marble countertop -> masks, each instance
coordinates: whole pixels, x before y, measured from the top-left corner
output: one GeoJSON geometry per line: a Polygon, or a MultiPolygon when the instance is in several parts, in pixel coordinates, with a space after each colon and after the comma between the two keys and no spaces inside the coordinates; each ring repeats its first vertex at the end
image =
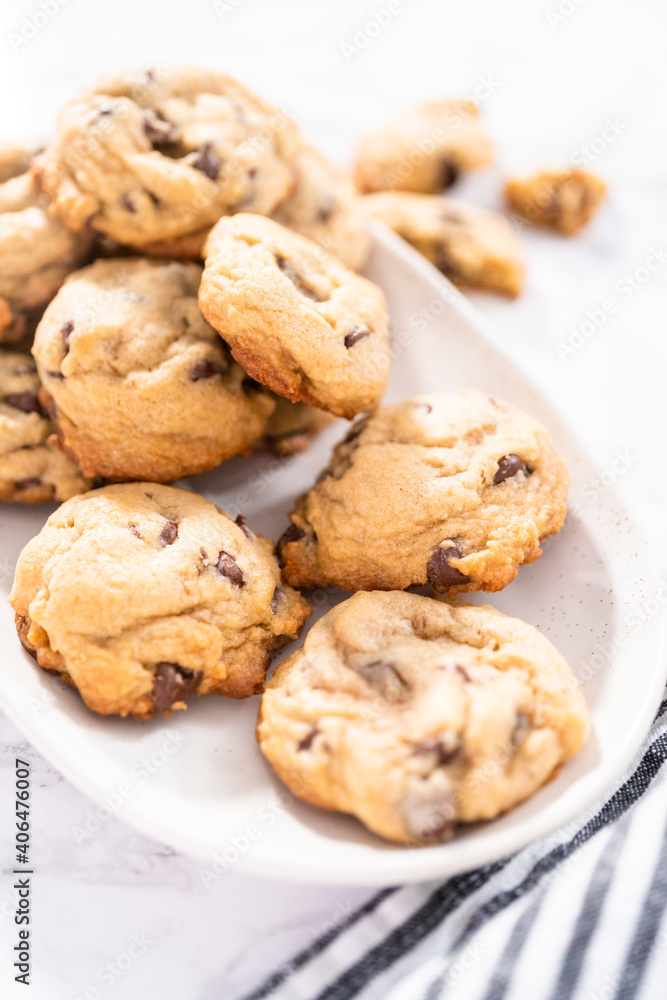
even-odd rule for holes
{"type": "MultiPolygon", "coordinates": [[[[506,4],[397,0],[323,2],[254,0],[106,2],[9,0],[0,14],[0,84],[5,95],[0,111],[0,140],[48,135],[55,112],[73,89],[103,69],[129,64],[187,62],[225,68],[295,115],[315,142],[341,163],[348,161],[359,136],[411,101],[434,96],[476,95],[499,150],[499,168],[465,181],[459,192],[489,206],[497,205],[500,179],[508,170],[584,162],[609,180],[610,198],[594,224],[576,241],[522,230],[528,273],[526,292],[516,303],[474,294],[474,304],[502,335],[507,347],[563,406],[603,472],[597,490],[614,480],[645,522],[667,573],[667,530],[664,517],[667,338],[664,331],[667,302],[667,152],[665,148],[663,47],[667,12],[646,0],[630,5],[613,0],[544,0],[506,4]],[[612,297],[617,307],[608,315],[601,304],[612,297]]],[[[140,835],[123,822],[122,812],[95,826],[92,804],[27,744],[19,732],[0,714],[1,767],[0,807],[3,883],[0,887],[0,932],[4,957],[14,929],[9,919],[12,777],[14,756],[29,756],[33,768],[34,956],[32,997],[56,1000],[151,997],[205,1000],[237,997],[314,937],[339,922],[371,893],[360,888],[305,886],[247,876],[233,869],[206,886],[198,863],[140,835]]]]}

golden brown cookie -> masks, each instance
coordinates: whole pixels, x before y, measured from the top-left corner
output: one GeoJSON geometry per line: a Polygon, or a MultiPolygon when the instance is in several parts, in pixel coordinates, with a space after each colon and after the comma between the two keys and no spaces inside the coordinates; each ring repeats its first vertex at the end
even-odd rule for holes
{"type": "Polygon", "coordinates": [[[31,151],[21,146],[0,144],[0,342],[15,343],[22,339],[31,326],[34,332],[34,314],[52,298],[69,272],[80,266],[89,251],[90,241],[87,237],[75,235],[48,215],[48,202],[37,190],[29,173],[31,151]]]}
{"type": "Polygon", "coordinates": [[[296,795],[314,805],[353,814],[379,835],[405,844],[427,844],[450,838],[457,824],[491,819],[535,793],[584,744],[589,728],[587,708],[575,678],[559,653],[536,628],[487,606],[474,606],[463,601],[447,602],[400,592],[359,593],[334,608],[311,629],[303,646],[278,667],[263,696],[257,731],[259,746],[281,778],[296,795]]]}
{"type": "Polygon", "coordinates": [[[590,221],[606,193],[606,185],[599,177],[578,168],[560,171],[542,171],[525,177],[508,179],[505,188],[505,197],[509,208],[532,223],[555,230],[567,236],[574,235],[590,221]]]}
{"type": "Polygon", "coordinates": [[[286,580],[293,586],[337,586],[344,590],[401,589],[430,583],[435,591],[453,596],[464,591],[499,591],[516,577],[519,566],[541,556],[540,541],[561,529],[565,519],[568,472],[542,426],[526,413],[480,392],[469,392],[422,395],[398,404],[381,407],[374,415],[356,422],[311,490],[297,501],[291,524],[277,545],[286,580]]]}
{"type": "Polygon", "coordinates": [[[388,318],[384,296],[376,285],[351,271],[316,244],[269,219],[245,213],[218,221],[206,243],[206,263],[198,300],[205,317],[231,347],[232,355],[254,379],[294,402],[303,401],[346,418],[373,408],[379,402],[387,381],[389,366],[388,318]]]}
{"type": "Polygon", "coordinates": [[[47,444],[53,433],[53,427],[39,400],[40,383],[33,360],[29,355],[11,351],[0,351],[0,500],[27,503],[62,501],[91,488],[90,481],[85,480],[79,469],[58,449],[47,444]]]}
{"type": "Polygon", "coordinates": [[[89,708],[102,714],[132,715],[143,719],[184,706],[187,697],[214,693],[240,699],[261,691],[272,650],[296,638],[311,609],[296,591],[282,584],[271,541],[255,535],[240,515],[235,521],[197,494],[153,483],[115,484],[72,499],[58,509],[20,555],[10,598],[21,640],[42,666],[76,687],[89,708]]]}
{"type": "Polygon", "coordinates": [[[414,246],[459,287],[491,290],[514,298],[521,292],[525,271],[519,242],[509,221],[501,215],[449,197],[401,192],[383,192],[366,196],[363,200],[365,209],[414,246]]]}
{"type": "Polygon", "coordinates": [[[205,322],[196,301],[202,270],[199,264],[137,258],[99,260],[70,277],[46,311],[38,327],[33,351],[48,398],[51,415],[65,451],[73,456],[86,474],[119,480],[144,479],[167,482],[213,468],[233,455],[249,452],[276,403],[232,359],[216,332],[205,322]]]}
{"type": "Polygon", "coordinates": [[[197,238],[224,214],[244,210],[270,214],[289,193],[294,183],[292,160],[298,146],[298,130],[290,119],[226,74],[187,67],[128,72],[104,77],[74,97],[59,114],[56,139],[38,159],[34,171],[59,217],[76,233],[89,227],[122,243],[163,252],[170,244],[179,247],[171,255],[196,256],[197,238]]]}
{"type": "Polygon", "coordinates": [[[355,180],[360,191],[401,190],[428,193],[434,193],[450,187],[462,172],[486,166],[493,162],[493,145],[480,126],[477,106],[471,101],[431,101],[408,109],[395,118],[387,127],[366,137],[361,143],[355,167],[355,180]]]}

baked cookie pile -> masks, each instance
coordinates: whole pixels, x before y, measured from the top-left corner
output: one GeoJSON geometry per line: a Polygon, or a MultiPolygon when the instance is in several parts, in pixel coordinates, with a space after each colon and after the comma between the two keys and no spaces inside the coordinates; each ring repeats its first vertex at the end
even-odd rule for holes
{"type": "MultiPolygon", "coordinates": [[[[433,103],[365,143],[355,170],[356,183],[303,140],[294,121],[225,74],[179,68],[107,76],[77,95],[61,112],[53,141],[36,154],[14,146],[0,150],[0,338],[13,346],[0,349],[0,501],[61,503],[20,555],[11,596],[19,639],[40,666],[74,687],[92,712],[144,720],[183,709],[196,694],[243,698],[263,692],[273,650],[297,639],[312,609],[300,590],[324,586],[354,593],[315,624],[304,644],[280,666],[264,692],[256,733],[262,752],[295,794],[318,806],[352,813],[379,835],[405,844],[430,844],[451,836],[457,824],[492,818],[531,795],[581,747],[589,730],[585,703],[568,665],[537,630],[492,609],[468,604],[457,595],[506,587],[565,521],[568,474],[545,429],[527,413],[478,391],[431,394],[383,406],[391,353],[388,310],[381,289],[358,273],[368,254],[367,211],[386,221],[460,284],[518,294],[524,273],[507,220],[438,195],[464,171],[489,164],[493,152],[474,112],[459,102],[433,103]],[[298,499],[277,546],[197,493],[170,484],[265,448],[289,459],[335,416],[354,421],[311,489],[298,499]],[[399,159],[427,128],[440,136],[414,170],[404,172],[399,159]]],[[[573,195],[568,194],[568,228],[573,228],[573,195]]]]}

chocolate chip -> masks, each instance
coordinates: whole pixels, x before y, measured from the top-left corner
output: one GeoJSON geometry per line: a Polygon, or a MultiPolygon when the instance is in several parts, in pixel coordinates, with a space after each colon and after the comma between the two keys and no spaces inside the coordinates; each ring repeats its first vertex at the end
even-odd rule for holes
{"type": "Polygon", "coordinates": [[[498,464],[498,468],[493,481],[494,485],[500,484],[506,480],[513,477],[522,471],[528,476],[532,471],[521,458],[516,454],[510,453],[501,458],[498,464]]]}
{"type": "Polygon", "coordinates": [[[198,149],[196,158],[192,161],[192,166],[203,173],[212,180],[217,180],[222,162],[211,142],[203,143],[198,149]]]}
{"type": "Polygon", "coordinates": [[[273,614],[277,613],[280,606],[284,600],[284,594],[282,590],[278,587],[276,587],[271,598],[270,607],[273,614]]]}
{"type": "Polygon", "coordinates": [[[448,188],[453,185],[460,175],[460,169],[451,160],[444,158],[441,164],[440,181],[442,190],[448,188]]]}
{"type": "Polygon", "coordinates": [[[228,553],[221,550],[216,568],[221,575],[228,578],[232,584],[242,589],[245,585],[245,581],[241,570],[236,562],[228,553]]]}
{"type": "Polygon", "coordinates": [[[452,732],[444,734],[443,738],[436,738],[428,740],[414,746],[413,753],[418,756],[433,755],[434,759],[434,767],[439,767],[444,766],[452,762],[460,752],[461,746],[460,738],[457,733],[452,732]]]}
{"type": "Polygon", "coordinates": [[[121,199],[120,199],[122,207],[127,211],[131,213],[136,213],[136,207],[133,202],[130,195],[126,193],[122,195],[121,199]]]}
{"type": "Polygon", "coordinates": [[[441,272],[454,281],[463,277],[458,261],[454,259],[446,246],[440,246],[436,252],[436,265],[441,272]]]}
{"type": "Polygon", "coordinates": [[[303,738],[297,745],[297,749],[300,751],[305,751],[310,749],[315,738],[319,734],[319,730],[317,727],[313,727],[306,737],[303,738]]]}
{"type": "Polygon", "coordinates": [[[160,534],[160,539],[164,544],[166,546],[173,544],[178,537],[178,527],[176,523],[168,520],[164,526],[160,534]]]}
{"type": "Polygon", "coordinates": [[[130,533],[132,534],[136,537],[140,539],[142,537],[138,529],[135,525],[130,525],[129,528],[130,533]]]}
{"type": "Polygon", "coordinates": [[[317,222],[323,224],[329,221],[335,210],[336,206],[336,202],[333,196],[328,194],[322,196],[317,213],[317,222]]]}
{"type": "Polygon", "coordinates": [[[155,711],[160,712],[169,710],[175,703],[183,701],[196,691],[203,677],[203,671],[199,670],[195,672],[178,664],[164,661],[156,664],[153,700],[155,711]]]}
{"type": "Polygon", "coordinates": [[[235,524],[240,527],[244,534],[247,538],[251,538],[251,534],[250,530],[246,526],[246,518],[243,514],[238,514],[235,520],[235,524]]]}
{"type": "Polygon", "coordinates": [[[36,394],[31,392],[23,392],[21,393],[11,394],[4,397],[4,402],[10,406],[25,413],[29,413],[34,412],[42,414],[43,412],[36,394]]]}
{"type": "Polygon", "coordinates": [[[394,664],[379,659],[370,663],[360,665],[355,669],[386,701],[395,702],[404,700],[408,692],[408,686],[398,672],[394,664]]]}
{"type": "Polygon", "coordinates": [[[158,196],[149,190],[146,191],[153,204],[157,208],[161,207],[161,202],[158,196]]]}
{"type": "Polygon", "coordinates": [[[38,477],[34,477],[21,480],[15,482],[15,488],[18,490],[25,490],[41,485],[42,480],[38,477]]]}
{"type": "Polygon", "coordinates": [[[427,576],[428,580],[436,591],[445,591],[452,587],[469,583],[471,578],[449,564],[449,560],[453,558],[461,558],[463,553],[460,543],[456,540],[451,540],[435,550],[428,561],[427,568],[427,576]]]}
{"type": "Polygon", "coordinates": [[[64,379],[65,377],[61,372],[57,371],[47,371],[46,374],[50,377],[56,379],[64,379]]]}
{"type": "Polygon", "coordinates": [[[415,409],[424,409],[428,415],[432,412],[433,408],[430,404],[420,402],[414,404],[415,409]]]}
{"type": "Polygon", "coordinates": [[[288,527],[278,541],[276,547],[277,556],[281,557],[284,547],[292,542],[296,542],[305,537],[305,532],[295,524],[291,523],[288,527]]]}
{"type": "Polygon", "coordinates": [[[276,261],[278,266],[281,271],[294,285],[301,294],[315,301],[322,301],[316,293],[309,287],[304,282],[301,276],[297,271],[292,263],[280,254],[276,254],[276,261]]]}
{"type": "Polygon", "coordinates": [[[209,561],[208,560],[208,555],[205,549],[202,546],[199,551],[200,555],[205,562],[209,561]]]}
{"type": "Polygon", "coordinates": [[[406,827],[411,837],[420,842],[430,842],[451,838],[455,826],[456,812],[452,793],[446,789],[430,788],[426,782],[424,788],[416,788],[406,796],[402,809],[406,827]]]}
{"type": "Polygon", "coordinates": [[[71,335],[74,329],[74,322],[68,319],[61,327],[61,333],[63,341],[64,351],[65,356],[69,351],[70,347],[69,343],[71,335]]]}
{"type": "Polygon", "coordinates": [[[109,116],[113,113],[115,106],[115,102],[107,102],[98,109],[97,114],[97,118],[103,118],[109,116]]]}
{"type": "Polygon", "coordinates": [[[222,370],[219,364],[214,359],[205,359],[196,363],[189,373],[190,380],[194,382],[199,380],[206,379],[222,374],[222,370]]]}
{"type": "Polygon", "coordinates": [[[165,146],[173,144],[175,137],[175,130],[173,125],[166,120],[164,116],[158,111],[149,110],[144,113],[143,120],[143,124],[144,132],[154,148],[158,150],[165,146]]]}
{"type": "Polygon", "coordinates": [[[371,331],[367,328],[355,326],[350,333],[346,335],[344,342],[346,348],[349,349],[360,340],[371,335],[371,331]]]}
{"type": "Polygon", "coordinates": [[[467,683],[471,683],[472,679],[468,671],[462,666],[456,663],[453,668],[456,673],[467,683]]]}
{"type": "Polygon", "coordinates": [[[531,728],[531,724],[529,719],[524,713],[519,711],[516,720],[510,739],[512,749],[516,749],[522,744],[531,728]]]}

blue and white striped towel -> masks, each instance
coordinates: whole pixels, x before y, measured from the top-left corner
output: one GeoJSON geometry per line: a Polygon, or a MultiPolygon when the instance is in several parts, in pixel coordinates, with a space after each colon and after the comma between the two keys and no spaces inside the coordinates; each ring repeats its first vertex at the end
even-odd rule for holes
{"type": "Polygon", "coordinates": [[[641,750],[620,780],[595,806],[560,830],[509,857],[446,881],[382,890],[340,924],[294,957],[241,1000],[522,1000],[665,1000],[667,989],[667,704],[664,700],[641,750]]]}

